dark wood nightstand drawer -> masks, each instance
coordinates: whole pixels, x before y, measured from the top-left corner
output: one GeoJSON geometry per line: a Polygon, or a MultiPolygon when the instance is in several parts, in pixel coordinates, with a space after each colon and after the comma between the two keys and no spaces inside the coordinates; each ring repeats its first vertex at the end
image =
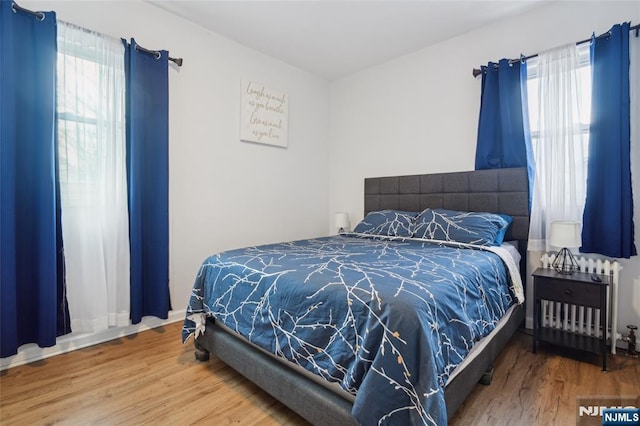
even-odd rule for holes
{"type": "Polygon", "coordinates": [[[600,307],[600,286],[574,282],[563,280],[546,279],[536,283],[536,297],[542,299],[592,307],[600,307]]]}

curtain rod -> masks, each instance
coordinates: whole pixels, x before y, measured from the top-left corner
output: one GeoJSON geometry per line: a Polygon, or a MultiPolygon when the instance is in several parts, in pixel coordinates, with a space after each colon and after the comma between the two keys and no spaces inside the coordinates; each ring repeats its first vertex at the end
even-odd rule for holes
{"type": "MultiPolygon", "coordinates": [[[[153,55],[156,59],[160,59],[161,53],[157,51],[146,49],[136,44],[135,48],[138,50],[148,54],[153,55]]],[[[178,67],[182,67],[183,60],[182,58],[178,58],[168,57],[168,60],[174,62],[178,67]]]]}
{"type": "Polygon", "coordinates": [[[17,13],[18,11],[35,16],[35,17],[41,21],[45,19],[45,14],[42,12],[35,12],[21,7],[14,2],[12,2],[12,9],[14,13],[17,13]]]}
{"type": "MultiPolygon", "coordinates": [[[[38,11],[32,11],[27,9],[20,6],[16,3],[12,1],[12,9],[14,13],[17,13],[18,11],[29,14],[34,16],[41,21],[45,19],[45,13],[38,11]]],[[[149,54],[154,55],[156,59],[160,58],[160,52],[146,49],[136,44],[136,49],[149,54]]],[[[183,63],[183,58],[177,58],[169,57],[168,60],[173,62],[179,67],[181,67],[183,63]]]]}
{"type": "MultiPolygon", "coordinates": [[[[534,58],[540,55],[537,53],[527,56],[523,56],[518,59],[510,59],[509,62],[510,64],[519,62],[523,62],[529,59],[534,58]]],[[[629,28],[629,32],[630,31],[636,30],[636,38],[640,31],[640,24],[638,24],[629,28]]],[[[478,75],[483,74],[481,69],[474,68],[472,72],[474,78],[477,78],[478,75]]],[[[575,43],[576,45],[580,45],[591,41],[593,38],[588,38],[575,43]]],[[[598,39],[606,37],[610,35],[610,31],[609,31],[596,37],[598,39]]],[[[494,67],[498,65],[496,64],[494,67]]]]}

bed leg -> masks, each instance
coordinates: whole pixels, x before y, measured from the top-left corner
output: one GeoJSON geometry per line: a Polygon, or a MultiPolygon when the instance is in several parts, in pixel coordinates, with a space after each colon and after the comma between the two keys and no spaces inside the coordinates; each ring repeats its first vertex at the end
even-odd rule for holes
{"type": "Polygon", "coordinates": [[[195,358],[197,361],[204,362],[208,361],[210,356],[209,352],[201,346],[196,342],[195,343],[195,358]]]}
{"type": "Polygon", "coordinates": [[[490,365],[480,378],[479,383],[487,386],[491,384],[494,371],[494,369],[492,365],[490,365]]]}

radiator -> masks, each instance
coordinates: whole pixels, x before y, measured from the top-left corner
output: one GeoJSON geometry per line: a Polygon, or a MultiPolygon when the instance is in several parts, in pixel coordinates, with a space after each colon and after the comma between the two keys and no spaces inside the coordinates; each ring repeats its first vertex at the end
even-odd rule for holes
{"type": "MultiPolygon", "coordinates": [[[[622,268],[619,262],[605,259],[597,259],[581,257],[576,259],[581,272],[602,274],[611,276],[611,284],[607,290],[608,311],[607,324],[600,324],[600,309],[543,300],[541,304],[541,327],[556,328],[583,335],[601,337],[604,329],[607,334],[607,338],[611,339],[611,353],[616,355],[616,341],[622,337],[617,331],[619,273],[622,268]]],[[[552,268],[552,263],[555,258],[555,253],[546,253],[541,257],[542,268],[552,268]]]]}

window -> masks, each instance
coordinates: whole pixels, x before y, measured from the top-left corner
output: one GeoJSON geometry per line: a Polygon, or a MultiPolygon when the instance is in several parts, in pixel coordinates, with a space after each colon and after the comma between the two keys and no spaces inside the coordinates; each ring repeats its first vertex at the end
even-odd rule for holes
{"type": "Polygon", "coordinates": [[[111,166],[106,163],[113,154],[115,144],[117,158],[121,149],[124,162],[124,138],[125,126],[124,103],[124,76],[123,49],[106,50],[101,44],[107,44],[101,38],[76,27],[61,25],[58,47],[57,76],[57,120],[59,168],[62,196],[66,201],[68,206],[86,205],[88,201],[82,194],[99,192],[111,166]],[[92,35],[91,44],[84,43],[92,35]],[[121,94],[113,96],[119,90],[121,94]]]}
{"type": "Polygon", "coordinates": [[[81,188],[94,186],[98,183],[91,178],[90,167],[99,160],[98,153],[96,130],[97,121],[95,109],[91,100],[76,96],[74,88],[81,86],[91,98],[95,98],[97,93],[96,80],[90,77],[97,75],[98,64],[94,61],[58,51],[58,93],[57,102],[59,174],[61,183],[64,190],[62,196],[68,201],[69,205],[77,206],[82,203],[81,188]]]}
{"type": "MultiPolygon", "coordinates": [[[[591,78],[590,47],[590,43],[584,43],[576,47],[579,65],[578,76],[580,83],[580,113],[576,113],[574,117],[574,133],[582,135],[583,150],[584,155],[582,159],[585,170],[588,162],[588,151],[589,131],[591,112],[591,78]]],[[[527,60],[527,85],[528,107],[531,140],[534,153],[536,150],[536,146],[540,138],[540,126],[539,107],[540,103],[539,94],[539,77],[538,68],[539,62],[537,57],[527,60]]]]}

